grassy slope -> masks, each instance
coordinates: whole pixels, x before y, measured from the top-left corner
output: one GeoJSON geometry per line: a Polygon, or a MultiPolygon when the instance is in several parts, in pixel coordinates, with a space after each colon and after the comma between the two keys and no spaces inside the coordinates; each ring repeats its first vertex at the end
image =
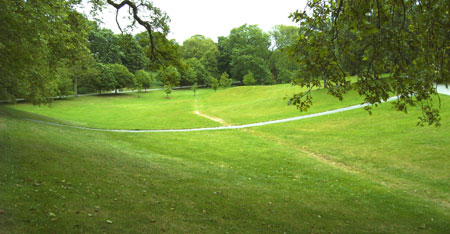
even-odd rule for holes
{"type": "MultiPolygon", "coordinates": [[[[154,91],[154,92],[116,95],[80,97],[76,99],[72,99],[61,101],[55,101],[50,107],[46,106],[39,107],[26,104],[20,104],[10,107],[15,109],[33,113],[64,121],[64,123],[72,125],[111,129],[157,129],[176,128],[207,127],[218,126],[219,124],[208,119],[199,116],[194,113],[195,109],[193,99],[193,95],[191,91],[174,91],[170,99],[166,99],[162,91],[154,91]]],[[[199,90],[199,93],[209,94],[211,90],[199,90]]]]}
{"type": "Polygon", "coordinates": [[[450,110],[445,107],[450,105],[450,97],[443,97],[443,127],[414,128],[417,114],[414,110],[409,116],[391,111],[389,104],[375,110],[373,117],[359,110],[311,119],[244,130],[166,134],[131,134],[101,133],[41,125],[21,120],[4,113],[0,114],[0,195],[0,209],[6,212],[0,215],[0,232],[60,232],[67,231],[102,232],[134,232],[165,231],[174,233],[213,232],[318,232],[322,231],[345,232],[428,232],[445,233],[449,231],[450,210],[449,205],[449,180],[450,110]]]}
{"type": "Polygon", "coordinates": [[[21,104],[9,107],[16,109],[48,117],[51,121],[58,122],[62,121],[66,124],[98,128],[121,129],[161,129],[207,127],[219,126],[220,124],[206,118],[198,116],[194,112],[198,110],[210,116],[221,118],[229,124],[243,124],[278,119],[319,112],[360,103],[361,99],[354,93],[347,94],[343,102],[326,94],[326,90],[314,91],[315,103],[309,112],[301,113],[295,108],[287,105],[283,97],[300,91],[300,87],[292,87],[287,85],[235,87],[215,92],[209,89],[198,89],[198,96],[194,98],[191,90],[175,90],[170,99],[166,99],[164,94],[160,91],[137,94],[80,97],[76,99],[54,102],[51,107],[44,106],[38,107],[27,104],[21,104]]]}
{"type": "Polygon", "coordinates": [[[277,85],[273,86],[246,86],[236,87],[218,92],[213,95],[206,96],[200,96],[201,102],[199,109],[206,114],[222,118],[225,122],[233,124],[244,124],[272,120],[285,118],[320,112],[361,103],[362,100],[354,91],[346,95],[343,102],[327,94],[325,90],[313,91],[313,98],[314,104],[310,110],[302,113],[292,106],[287,106],[287,100],[283,100],[284,97],[289,97],[302,90],[297,86],[293,87],[289,85],[277,85]]]}

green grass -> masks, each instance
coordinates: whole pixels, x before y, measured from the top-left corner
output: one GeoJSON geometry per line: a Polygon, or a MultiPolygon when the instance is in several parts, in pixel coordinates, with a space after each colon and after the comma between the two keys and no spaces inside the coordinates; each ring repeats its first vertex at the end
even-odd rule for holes
{"type": "MultiPolygon", "coordinates": [[[[186,90],[181,91],[174,91],[169,100],[162,91],[156,91],[145,93],[136,93],[116,95],[94,96],[87,96],[61,101],[55,101],[50,107],[46,106],[33,106],[29,104],[20,104],[9,107],[19,110],[37,114],[58,120],[70,125],[109,129],[158,129],[177,128],[206,127],[219,126],[219,124],[206,118],[198,116],[194,113],[195,109],[192,91],[186,90]]],[[[209,90],[201,90],[197,91],[206,95],[212,91],[209,90]]]]}
{"type": "Polygon", "coordinates": [[[136,93],[117,95],[78,97],[62,101],[56,101],[50,106],[33,106],[29,104],[20,104],[8,107],[19,110],[44,116],[55,122],[60,122],[71,125],[108,129],[172,129],[221,126],[221,124],[195,114],[196,110],[209,116],[222,119],[228,124],[244,124],[285,118],[329,110],[360,103],[362,99],[353,92],[346,95],[343,102],[326,94],[326,90],[313,91],[314,105],[308,112],[302,113],[292,106],[287,106],[287,100],[283,100],[283,97],[289,96],[302,90],[298,87],[293,87],[289,85],[270,86],[235,87],[214,92],[210,89],[199,89],[195,98],[191,90],[174,90],[170,99],[165,98],[165,94],[161,91],[156,91],[145,93],[136,93]]]}
{"type": "Polygon", "coordinates": [[[362,99],[354,92],[348,93],[345,97],[344,101],[339,101],[338,99],[327,94],[326,90],[313,91],[313,96],[314,104],[308,112],[300,112],[292,106],[287,106],[287,100],[282,99],[304,90],[298,86],[282,85],[276,85],[274,86],[242,86],[220,91],[213,95],[205,96],[200,96],[200,110],[205,113],[222,118],[225,122],[233,124],[244,124],[279,119],[320,112],[357,104],[361,103],[362,99]]]}
{"type": "MultiPolygon", "coordinates": [[[[450,227],[450,151],[450,97],[442,96],[442,127],[415,127],[419,110],[411,109],[408,115],[392,111],[389,103],[375,109],[372,116],[360,109],[317,118],[247,129],[183,133],[142,133],[136,134],[106,133],[43,125],[23,120],[29,113],[0,106],[0,211],[0,232],[11,233],[73,232],[106,233],[166,232],[171,233],[311,233],[323,232],[354,233],[370,232],[381,233],[450,233],[450,227]]],[[[137,97],[128,96],[105,99],[104,104],[129,101],[129,105],[141,101],[137,97]]],[[[210,96],[212,104],[226,92],[234,93],[233,88],[215,93],[204,90],[200,97],[210,96]]],[[[217,111],[217,116],[231,121],[238,113],[226,108],[224,103],[223,112],[217,111]]],[[[254,91],[260,87],[252,87],[247,91],[256,99],[266,99],[270,90],[262,91],[260,98],[254,91]]],[[[172,107],[180,113],[189,113],[183,101],[172,107]]],[[[204,110],[216,111],[204,100],[197,100],[204,110]]],[[[166,103],[190,99],[181,92],[177,96],[166,103]]],[[[68,108],[79,99],[54,104],[68,108]]]]}

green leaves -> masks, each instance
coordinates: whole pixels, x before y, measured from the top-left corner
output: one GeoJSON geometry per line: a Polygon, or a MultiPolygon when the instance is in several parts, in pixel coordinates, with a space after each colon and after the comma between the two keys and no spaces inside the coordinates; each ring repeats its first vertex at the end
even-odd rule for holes
{"type": "MultiPolygon", "coordinates": [[[[450,17],[443,12],[450,7],[449,1],[406,2],[402,1],[358,1],[310,0],[308,4],[308,14],[297,11],[290,15],[292,19],[301,24],[300,34],[297,45],[290,48],[291,53],[302,67],[297,79],[302,81],[298,83],[309,88],[323,86],[319,81],[323,80],[328,85],[330,94],[339,98],[349,89],[355,89],[364,97],[366,102],[377,104],[392,95],[396,95],[402,97],[395,107],[400,110],[406,110],[406,106],[420,104],[424,115],[418,119],[423,123],[439,125],[439,112],[431,100],[436,91],[433,84],[437,82],[450,82],[449,51],[445,49],[450,45],[448,38],[448,28],[450,28],[450,17]],[[357,82],[353,85],[346,81],[347,74],[356,75],[357,82]]],[[[300,109],[308,108],[308,105],[300,105],[300,109]]],[[[297,96],[294,100],[301,100],[297,96]]]]}
{"type": "Polygon", "coordinates": [[[232,29],[229,36],[230,57],[231,61],[230,65],[231,67],[231,75],[236,79],[243,81],[244,75],[251,71],[254,75],[255,81],[262,84],[269,77],[270,73],[268,62],[270,55],[269,46],[270,48],[270,36],[262,31],[257,25],[242,25],[241,27],[232,29]]]}
{"type": "Polygon", "coordinates": [[[243,81],[244,84],[247,85],[251,85],[256,83],[256,81],[254,77],[252,72],[251,71],[247,71],[249,72],[244,76],[243,81]]]}
{"type": "Polygon", "coordinates": [[[230,86],[231,86],[232,82],[232,81],[231,77],[230,79],[228,73],[224,72],[220,77],[219,83],[222,87],[226,88],[230,86]]]}

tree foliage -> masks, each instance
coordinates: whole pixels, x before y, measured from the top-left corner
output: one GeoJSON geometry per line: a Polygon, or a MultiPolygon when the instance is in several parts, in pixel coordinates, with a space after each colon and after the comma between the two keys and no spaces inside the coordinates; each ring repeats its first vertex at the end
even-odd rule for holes
{"type": "Polygon", "coordinates": [[[230,60],[231,72],[232,76],[242,82],[245,74],[250,70],[254,75],[256,81],[261,84],[264,84],[266,79],[270,76],[270,71],[267,62],[270,56],[269,48],[271,44],[269,34],[265,33],[255,25],[242,25],[241,27],[232,29],[230,33],[228,46],[231,48],[230,60]]]}
{"type": "Polygon", "coordinates": [[[209,86],[216,92],[219,86],[219,82],[215,77],[211,76],[208,79],[209,86]]]}
{"type": "Polygon", "coordinates": [[[170,65],[162,70],[162,79],[163,83],[172,87],[176,86],[179,84],[180,80],[180,74],[178,70],[175,66],[170,65]]]}
{"type": "MultiPolygon", "coordinates": [[[[218,75],[218,62],[217,60],[219,55],[219,51],[217,46],[212,40],[201,35],[195,35],[190,38],[184,41],[180,49],[182,57],[186,60],[190,60],[195,59],[199,61],[207,74],[209,75],[216,76],[218,75]]],[[[195,70],[200,67],[197,65],[191,67],[198,73],[202,73],[205,71],[195,70]]]]}
{"type": "Polygon", "coordinates": [[[196,93],[198,88],[198,84],[196,83],[194,83],[191,88],[194,94],[195,97],[196,95],[196,93]]]}
{"type": "MultiPolygon", "coordinates": [[[[292,19],[301,24],[301,33],[297,42],[292,51],[301,66],[302,75],[296,84],[312,89],[316,87],[321,87],[321,80],[325,78],[328,84],[328,92],[341,99],[343,94],[349,90],[354,89],[365,98],[365,102],[376,104],[386,100],[392,95],[398,96],[398,101],[393,103],[396,109],[407,112],[408,106],[420,105],[423,115],[419,117],[419,124],[429,123],[439,125],[440,118],[438,109],[432,100],[436,98],[436,91],[435,82],[450,82],[450,64],[449,59],[450,43],[449,39],[450,17],[450,1],[442,0],[408,1],[380,0],[362,0],[354,1],[332,0],[309,0],[305,11],[297,11],[291,15],[292,19]],[[351,83],[348,79],[349,71],[357,74],[357,83],[351,83]],[[381,75],[388,72],[387,77],[381,75]]],[[[306,92],[293,96],[290,101],[301,109],[310,105],[312,99],[310,93],[306,92]]]]}
{"type": "Polygon", "coordinates": [[[295,44],[298,36],[299,30],[299,28],[295,26],[280,25],[276,25],[272,30],[270,34],[273,39],[274,43],[274,48],[277,49],[282,49],[287,48],[295,44]]]}
{"type": "Polygon", "coordinates": [[[72,9],[74,1],[55,0],[31,1],[18,1],[0,0],[0,46],[0,99],[14,100],[19,97],[25,98],[35,104],[50,102],[56,93],[58,82],[57,69],[62,66],[60,60],[67,58],[77,60],[77,54],[87,51],[86,44],[83,40],[85,31],[80,15],[72,9]]]}
{"type": "Polygon", "coordinates": [[[142,90],[142,89],[146,90],[150,88],[151,88],[152,84],[154,81],[154,80],[153,76],[146,71],[144,70],[138,70],[135,74],[135,83],[138,90],[142,90]]]}
{"type": "Polygon", "coordinates": [[[119,64],[122,62],[121,59],[123,55],[120,48],[119,42],[119,38],[109,29],[99,28],[93,21],[92,23],[93,25],[88,37],[89,43],[89,48],[93,56],[98,62],[106,64],[112,64],[116,63],[119,64]]]}
{"type": "Polygon", "coordinates": [[[299,27],[282,25],[277,25],[272,30],[270,34],[274,43],[273,47],[272,45],[273,50],[270,56],[269,62],[269,66],[270,70],[273,75],[273,81],[279,83],[288,83],[293,81],[295,72],[301,68],[299,66],[291,56],[289,56],[288,50],[291,46],[295,45],[299,32],[299,27]]]}
{"type": "Polygon", "coordinates": [[[243,81],[244,84],[247,85],[252,85],[256,83],[256,81],[254,77],[252,72],[251,71],[247,71],[249,72],[244,76],[243,81]]]}
{"type": "Polygon", "coordinates": [[[225,72],[220,76],[219,85],[222,87],[226,88],[230,86],[231,86],[232,82],[232,80],[226,72],[225,72]]]}
{"type": "Polygon", "coordinates": [[[116,12],[116,19],[117,25],[122,32],[126,32],[137,27],[139,25],[145,28],[148,37],[149,45],[149,56],[152,61],[159,63],[161,58],[163,58],[167,56],[165,51],[159,49],[157,45],[158,43],[158,34],[162,34],[164,38],[169,33],[169,25],[170,19],[168,15],[157,7],[149,0],[125,0],[121,1],[109,0],[88,0],[93,6],[93,13],[95,13],[104,10],[107,6],[111,6],[115,8],[116,12]],[[131,24],[124,27],[124,25],[120,25],[118,20],[119,10],[128,11],[129,16],[132,20],[131,24]]]}

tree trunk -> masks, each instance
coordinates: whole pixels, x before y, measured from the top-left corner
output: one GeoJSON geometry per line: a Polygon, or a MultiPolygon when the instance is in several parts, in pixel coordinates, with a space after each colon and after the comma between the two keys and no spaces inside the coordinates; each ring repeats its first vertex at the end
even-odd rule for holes
{"type": "Polygon", "coordinates": [[[77,76],[75,76],[74,83],[74,96],[77,97],[78,97],[77,82],[77,76]]]}
{"type": "Polygon", "coordinates": [[[324,88],[327,88],[327,79],[328,78],[324,77],[323,76],[324,88]]]}
{"type": "Polygon", "coordinates": [[[116,87],[115,92],[116,95],[118,93],[118,89],[116,87]]]}

